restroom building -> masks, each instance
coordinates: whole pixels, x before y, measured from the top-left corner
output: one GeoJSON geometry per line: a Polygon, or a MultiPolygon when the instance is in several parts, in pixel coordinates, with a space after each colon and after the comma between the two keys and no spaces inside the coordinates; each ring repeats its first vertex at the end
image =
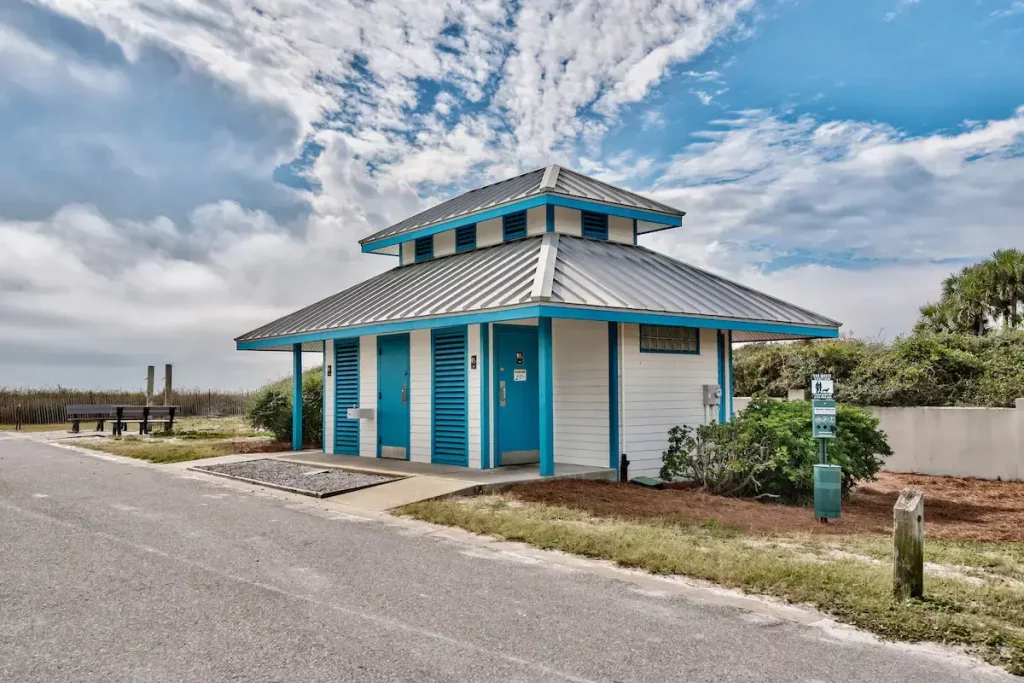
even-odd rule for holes
{"type": "Polygon", "coordinates": [[[300,390],[302,352],[324,355],[324,451],[333,454],[482,468],[535,464],[545,476],[566,465],[616,469],[623,454],[628,456],[630,476],[657,476],[670,427],[731,419],[733,411],[732,350],[735,343],[837,337],[840,323],[638,245],[638,236],[682,226],[683,211],[554,164],[459,195],[363,239],[361,251],[397,259],[396,267],[236,338],[238,349],[292,352],[296,391],[300,390]]]}

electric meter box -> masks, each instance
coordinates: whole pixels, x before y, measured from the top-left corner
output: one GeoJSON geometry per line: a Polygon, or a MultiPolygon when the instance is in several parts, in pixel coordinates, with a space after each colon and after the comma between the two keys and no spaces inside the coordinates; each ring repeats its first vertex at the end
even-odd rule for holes
{"type": "Polygon", "coordinates": [[[722,390],[720,386],[716,384],[707,384],[703,386],[703,402],[705,406],[716,406],[720,404],[721,400],[722,390]]]}

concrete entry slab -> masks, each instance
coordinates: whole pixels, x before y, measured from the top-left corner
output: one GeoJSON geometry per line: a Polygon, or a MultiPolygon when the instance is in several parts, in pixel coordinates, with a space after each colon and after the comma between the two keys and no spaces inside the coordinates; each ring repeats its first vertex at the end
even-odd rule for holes
{"type": "Polygon", "coordinates": [[[458,480],[477,487],[482,491],[530,481],[570,478],[616,480],[616,473],[614,469],[556,463],[554,477],[541,477],[538,463],[481,470],[463,467],[406,461],[398,461],[379,458],[325,454],[321,452],[305,451],[274,456],[281,460],[306,464],[388,474],[407,477],[429,476],[439,478],[458,480]]]}
{"type": "Polygon", "coordinates": [[[476,487],[463,481],[429,476],[414,476],[335,496],[330,499],[333,503],[368,511],[382,512],[413,503],[466,492],[472,492],[476,487]]]}

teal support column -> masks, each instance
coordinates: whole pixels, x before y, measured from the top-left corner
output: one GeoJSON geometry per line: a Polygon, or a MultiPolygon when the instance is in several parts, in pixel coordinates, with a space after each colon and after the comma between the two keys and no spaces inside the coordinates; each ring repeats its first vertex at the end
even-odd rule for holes
{"type": "Polygon", "coordinates": [[[292,444],[293,450],[301,450],[302,446],[303,419],[302,418],[302,396],[303,392],[302,371],[302,346],[299,342],[293,345],[293,404],[292,427],[292,444]]]}
{"type": "Polygon", "coordinates": [[[619,366],[618,353],[618,322],[608,322],[608,352],[609,410],[609,466],[618,472],[619,458],[619,439],[618,370],[619,366]]]}
{"type": "Polygon", "coordinates": [[[722,423],[726,422],[726,405],[728,401],[727,394],[727,390],[725,386],[725,367],[727,362],[725,352],[725,334],[721,331],[717,331],[717,351],[718,383],[721,388],[722,392],[720,399],[718,415],[718,422],[722,423]]]}
{"type": "Polygon", "coordinates": [[[539,402],[540,472],[541,476],[554,476],[553,403],[553,364],[552,341],[552,318],[540,317],[538,328],[539,364],[539,402]]]}
{"type": "Polygon", "coordinates": [[[490,372],[490,323],[482,323],[479,325],[480,331],[480,349],[481,393],[481,435],[482,439],[481,448],[481,469],[487,469],[491,467],[490,447],[491,441],[490,399],[491,395],[490,372]]]}

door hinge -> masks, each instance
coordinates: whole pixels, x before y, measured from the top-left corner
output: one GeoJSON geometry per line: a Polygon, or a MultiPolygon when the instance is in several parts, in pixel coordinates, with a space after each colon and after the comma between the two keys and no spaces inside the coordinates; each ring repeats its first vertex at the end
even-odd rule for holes
{"type": "Polygon", "coordinates": [[[381,445],[382,445],[382,437],[378,437],[378,444],[381,445]]]}
{"type": "Polygon", "coordinates": [[[382,398],[382,392],[378,392],[378,400],[381,400],[382,398]]]}

